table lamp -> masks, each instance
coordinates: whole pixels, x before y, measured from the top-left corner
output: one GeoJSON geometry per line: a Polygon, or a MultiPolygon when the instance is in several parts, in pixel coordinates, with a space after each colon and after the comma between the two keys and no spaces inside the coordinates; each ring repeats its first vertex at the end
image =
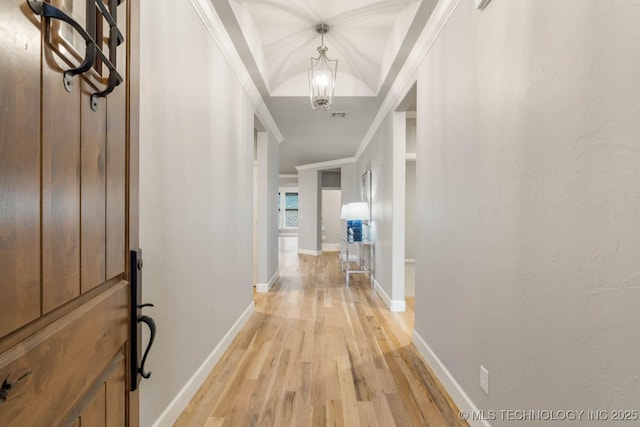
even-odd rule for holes
{"type": "Polygon", "coordinates": [[[362,230],[362,221],[369,221],[370,219],[368,204],[365,202],[355,202],[348,204],[346,213],[347,225],[348,240],[352,242],[361,242],[363,237],[362,230]]]}
{"type": "Polygon", "coordinates": [[[341,210],[340,220],[341,219],[347,219],[348,206],[347,204],[343,204],[341,210]]]}

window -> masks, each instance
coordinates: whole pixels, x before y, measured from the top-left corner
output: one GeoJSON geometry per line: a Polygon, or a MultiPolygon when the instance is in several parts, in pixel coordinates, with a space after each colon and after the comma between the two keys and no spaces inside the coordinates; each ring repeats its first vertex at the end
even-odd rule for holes
{"type": "Polygon", "coordinates": [[[298,228],[298,193],[285,193],[285,215],[284,228],[298,228]]]}
{"type": "Polygon", "coordinates": [[[278,219],[279,227],[285,229],[297,229],[299,224],[298,209],[298,194],[297,189],[282,189],[278,194],[278,219]]]}

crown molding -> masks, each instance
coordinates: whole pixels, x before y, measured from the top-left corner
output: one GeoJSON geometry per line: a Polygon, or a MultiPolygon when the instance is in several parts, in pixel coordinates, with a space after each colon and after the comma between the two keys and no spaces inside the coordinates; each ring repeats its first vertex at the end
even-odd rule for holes
{"type": "Polygon", "coordinates": [[[329,169],[336,166],[341,166],[347,164],[353,163],[357,161],[353,156],[348,158],[338,159],[334,160],[316,163],[296,166],[297,171],[303,170],[316,169],[329,169]]]}
{"type": "Polygon", "coordinates": [[[460,2],[460,0],[440,0],[434,9],[432,14],[401,69],[393,83],[355,155],[355,159],[359,160],[374,136],[382,122],[389,112],[393,111],[397,107],[416,81],[416,73],[423,60],[439,36],[454,11],[460,2]]]}
{"type": "Polygon", "coordinates": [[[192,5],[212,38],[221,51],[237,78],[248,94],[256,110],[256,114],[269,131],[271,132],[280,144],[284,139],[264,100],[235,48],[231,39],[226,31],[220,18],[209,0],[190,0],[192,5]]]}

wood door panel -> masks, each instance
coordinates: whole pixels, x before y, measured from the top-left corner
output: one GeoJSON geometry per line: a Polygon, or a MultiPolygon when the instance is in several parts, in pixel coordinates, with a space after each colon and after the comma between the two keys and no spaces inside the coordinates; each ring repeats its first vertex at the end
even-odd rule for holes
{"type": "Polygon", "coordinates": [[[126,394],[125,383],[125,359],[124,347],[113,357],[108,366],[89,390],[76,405],[60,426],[69,427],[78,422],[80,427],[87,426],[121,427],[126,425],[126,408],[124,403],[126,394]]]}
{"type": "Polygon", "coordinates": [[[128,337],[128,315],[129,284],[122,281],[81,306],[66,316],[53,323],[20,344],[0,356],[0,378],[9,378],[9,382],[15,382],[6,401],[0,406],[0,425],[39,426],[58,425],[87,394],[120,351],[128,337]],[[28,374],[24,379],[17,381],[22,375],[28,374]]]}
{"type": "Polygon", "coordinates": [[[124,358],[117,368],[105,383],[106,389],[106,427],[121,427],[126,425],[126,405],[125,401],[126,391],[126,364],[124,358]]]}
{"type": "Polygon", "coordinates": [[[42,150],[42,202],[43,312],[47,313],[65,303],[80,295],[80,99],[80,92],[76,86],[71,94],[66,91],[61,83],[63,70],[55,53],[45,44],[43,49],[42,106],[42,133],[43,137],[42,150]]]}
{"type": "Polygon", "coordinates": [[[121,91],[108,100],[107,105],[111,106],[116,103],[116,109],[109,108],[108,116],[109,120],[107,154],[107,194],[106,219],[107,223],[106,250],[106,278],[112,278],[125,272],[125,202],[126,168],[125,115],[122,106],[124,102],[124,91],[121,91]]]}
{"type": "MultiPolygon", "coordinates": [[[[126,92],[124,85],[120,85],[107,99],[107,211],[106,216],[107,226],[106,269],[107,279],[112,278],[125,272],[126,249],[125,244],[126,200],[126,92]]],[[[117,67],[126,79],[126,49],[121,45],[118,49],[117,67]]],[[[120,13],[118,17],[118,21],[122,28],[126,28],[126,14],[120,13]]]]}
{"type": "Polygon", "coordinates": [[[40,50],[41,34],[39,26],[25,18],[24,0],[1,0],[0,5],[0,15],[2,22],[0,31],[0,108],[0,212],[0,338],[40,316],[40,159],[40,50]]]}
{"type": "Polygon", "coordinates": [[[106,152],[106,103],[104,98],[99,99],[97,112],[92,111],[90,105],[90,98],[95,89],[82,81],[81,110],[81,289],[83,293],[105,282],[106,276],[105,264],[106,260],[106,152]]]}
{"type": "Polygon", "coordinates": [[[86,407],[80,417],[80,427],[106,427],[106,421],[105,417],[106,411],[106,391],[103,383],[86,407]]]}

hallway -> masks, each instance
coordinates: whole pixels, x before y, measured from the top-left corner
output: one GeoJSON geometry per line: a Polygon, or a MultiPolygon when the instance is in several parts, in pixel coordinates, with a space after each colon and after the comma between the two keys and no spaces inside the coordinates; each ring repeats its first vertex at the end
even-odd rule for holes
{"type": "Polygon", "coordinates": [[[2,0],[0,8],[0,427],[88,426],[92,427],[253,426],[450,426],[495,427],[528,425],[640,426],[640,29],[640,0],[355,0],[190,0],[174,2],[119,0],[2,0]],[[368,267],[347,287],[336,252],[351,235],[368,267]]]}
{"type": "Polygon", "coordinates": [[[413,313],[391,313],[370,288],[366,277],[353,278],[351,289],[345,288],[337,253],[325,253],[319,257],[297,255],[297,237],[280,237],[280,279],[268,294],[255,294],[256,312],[236,338],[178,421],[175,426],[307,426],[455,426],[462,425],[452,404],[438,391],[438,387],[411,342],[410,332],[413,327],[413,313]]]}

